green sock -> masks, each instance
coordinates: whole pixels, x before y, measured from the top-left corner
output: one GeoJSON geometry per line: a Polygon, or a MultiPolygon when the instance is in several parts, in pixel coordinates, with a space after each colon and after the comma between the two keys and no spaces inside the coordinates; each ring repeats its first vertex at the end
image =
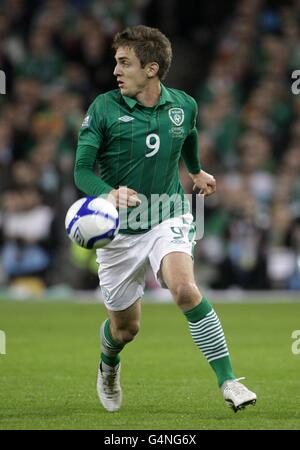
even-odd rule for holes
{"type": "Polygon", "coordinates": [[[235,379],[232,369],[230,357],[226,342],[225,336],[220,322],[217,315],[207,299],[203,297],[201,303],[189,311],[184,312],[185,316],[187,317],[191,334],[194,341],[197,346],[202,352],[213,369],[217,377],[219,387],[227,380],[235,379]]]}
{"type": "Polygon", "coordinates": [[[113,367],[120,363],[120,357],[121,356],[117,355],[113,357],[107,356],[105,353],[101,352],[101,361],[102,361],[109,366],[113,367]]]}
{"type": "Polygon", "coordinates": [[[102,325],[100,330],[102,349],[101,356],[101,360],[106,364],[113,367],[117,365],[120,361],[119,353],[123,349],[124,345],[119,343],[113,339],[110,330],[110,323],[108,318],[102,325]]]}

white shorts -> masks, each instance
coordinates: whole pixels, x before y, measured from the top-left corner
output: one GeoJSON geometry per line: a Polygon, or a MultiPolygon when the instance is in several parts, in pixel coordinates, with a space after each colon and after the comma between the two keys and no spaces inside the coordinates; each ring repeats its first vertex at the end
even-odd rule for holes
{"type": "Polygon", "coordinates": [[[105,305],[109,310],[116,311],[120,311],[126,309],[132,305],[137,299],[142,297],[144,293],[145,278],[150,265],[156,278],[162,287],[166,287],[159,275],[160,264],[164,256],[172,252],[183,252],[193,256],[194,238],[194,226],[192,225],[193,217],[190,213],[185,215],[164,221],[146,233],[133,235],[118,234],[111,243],[104,248],[97,250],[97,261],[99,265],[99,275],[101,291],[105,305]]]}

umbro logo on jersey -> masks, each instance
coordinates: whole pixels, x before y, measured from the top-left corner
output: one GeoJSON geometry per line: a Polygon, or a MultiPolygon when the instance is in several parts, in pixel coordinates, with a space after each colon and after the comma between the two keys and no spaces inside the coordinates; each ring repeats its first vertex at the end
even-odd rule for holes
{"type": "Polygon", "coordinates": [[[129,116],[125,115],[126,116],[119,117],[119,119],[118,120],[126,123],[131,121],[134,120],[134,117],[129,116]]]}

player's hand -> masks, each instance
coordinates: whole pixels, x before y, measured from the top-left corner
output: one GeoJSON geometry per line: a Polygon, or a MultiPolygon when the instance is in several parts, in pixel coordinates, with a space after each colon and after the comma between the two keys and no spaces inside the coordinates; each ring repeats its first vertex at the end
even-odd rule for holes
{"type": "Polygon", "coordinates": [[[190,174],[194,184],[193,186],[193,190],[196,191],[198,190],[198,194],[206,196],[209,196],[216,192],[216,182],[215,178],[211,175],[202,170],[197,174],[195,176],[194,174],[190,174]]]}
{"type": "Polygon", "coordinates": [[[118,208],[122,208],[138,206],[141,204],[141,200],[139,199],[136,191],[132,189],[128,188],[124,186],[117,189],[113,189],[108,195],[107,200],[114,204],[114,206],[118,208]]]}

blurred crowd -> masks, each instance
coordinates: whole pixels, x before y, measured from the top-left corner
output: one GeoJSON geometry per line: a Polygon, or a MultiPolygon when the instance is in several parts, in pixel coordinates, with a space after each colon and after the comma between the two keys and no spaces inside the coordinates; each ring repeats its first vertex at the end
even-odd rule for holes
{"type": "Polygon", "coordinates": [[[205,237],[198,248],[199,272],[205,264],[207,269],[205,277],[207,284],[217,288],[239,286],[248,289],[260,289],[277,288],[300,289],[300,96],[293,95],[291,90],[292,72],[300,67],[300,2],[277,2],[277,6],[258,0],[238,2],[234,13],[222,31],[206,78],[197,91],[200,117],[199,121],[201,158],[205,170],[216,175],[218,182],[218,192],[215,198],[207,199],[205,237]]]}
{"type": "MultiPolygon", "coordinates": [[[[153,0],[39,0],[28,2],[20,0],[0,0],[0,69],[6,73],[6,95],[0,95],[0,250],[1,259],[0,288],[30,281],[38,289],[64,282],[77,289],[95,288],[98,283],[94,256],[91,252],[72,247],[64,233],[64,215],[71,203],[81,195],[74,186],[73,167],[78,131],[88,105],[100,93],[116,88],[112,72],[114,63],[111,42],[115,33],[127,26],[141,23],[159,27],[172,39],[175,67],[170,73],[168,85],[179,88],[191,87],[187,92],[196,98],[199,108],[199,146],[203,168],[217,177],[218,193],[207,199],[205,209],[205,237],[196,245],[195,266],[198,281],[203,285],[218,289],[237,287],[248,289],[300,289],[300,95],[293,95],[291,73],[300,68],[300,1],[272,2],[260,0],[230,2],[222,9],[212,0],[199,21],[194,17],[190,27],[179,0],[160,2],[153,0]],[[185,48],[195,68],[191,74],[182,71],[185,80],[178,79],[178,67],[184,66],[185,48]],[[166,26],[163,17],[174,14],[166,26]]],[[[185,169],[181,166],[181,178],[187,194],[193,190],[185,169]]],[[[195,2],[186,0],[186,11],[191,11],[195,2]]],[[[156,288],[155,282],[149,275],[148,288],[156,288]]]]}

